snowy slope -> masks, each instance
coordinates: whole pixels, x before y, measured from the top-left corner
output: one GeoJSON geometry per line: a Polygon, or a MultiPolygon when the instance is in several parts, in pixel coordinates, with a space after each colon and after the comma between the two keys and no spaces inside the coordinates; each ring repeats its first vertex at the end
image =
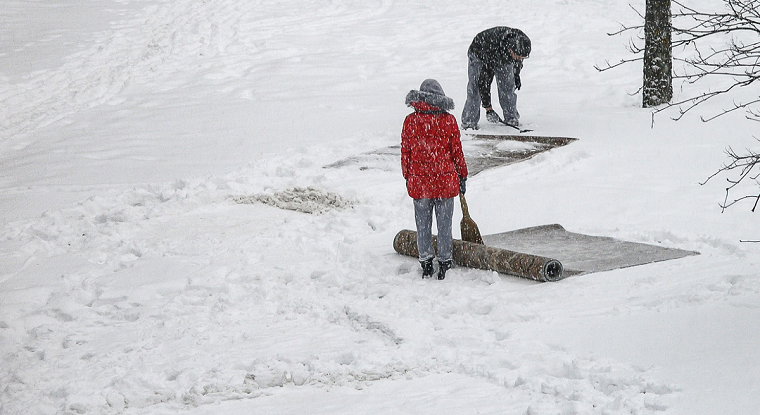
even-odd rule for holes
{"type": "MultiPolygon", "coordinates": [[[[676,123],[661,114],[650,129],[650,113],[638,106],[639,69],[634,65],[599,74],[592,65],[625,56],[626,38],[605,35],[637,17],[624,2],[585,0],[396,2],[392,1],[90,0],[85,3],[14,0],[0,10],[0,219],[0,414],[102,413],[107,414],[313,413],[318,414],[752,414],[760,405],[760,359],[755,351],[760,313],[759,244],[739,242],[760,237],[756,216],[743,204],[720,214],[725,177],[699,185],[725,161],[724,148],[756,145],[753,126],[738,113],[704,124],[693,114],[676,123]],[[395,254],[391,241],[398,230],[414,228],[412,205],[395,161],[375,169],[322,167],[351,156],[398,143],[406,93],[426,78],[437,78],[460,109],[465,97],[467,46],[476,32],[495,25],[518,26],[532,37],[534,52],[526,63],[520,100],[522,119],[540,134],[576,137],[579,141],[516,164],[483,172],[467,181],[469,210],[484,234],[558,222],[571,231],[698,251],[698,256],[540,284],[487,272],[456,267],[444,281],[421,281],[416,260],[395,254]],[[294,188],[307,189],[318,212],[309,214],[259,203],[294,188]]],[[[714,101],[705,111],[731,104],[714,101]]]]}

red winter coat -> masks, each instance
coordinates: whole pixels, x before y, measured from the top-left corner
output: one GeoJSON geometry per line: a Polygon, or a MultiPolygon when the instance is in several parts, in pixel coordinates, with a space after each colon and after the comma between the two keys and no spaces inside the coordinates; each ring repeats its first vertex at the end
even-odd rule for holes
{"type": "Polygon", "coordinates": [[[467,177],[468,171],[461,145],[459,128],[454,116],[424,102],[412,102],[415,112],[406,117],[401,136],[401,160],[402,174],[407,180],[407,192],[413,199],[430,198],[451,198],[459,195],[459,177],[467,177]]]}

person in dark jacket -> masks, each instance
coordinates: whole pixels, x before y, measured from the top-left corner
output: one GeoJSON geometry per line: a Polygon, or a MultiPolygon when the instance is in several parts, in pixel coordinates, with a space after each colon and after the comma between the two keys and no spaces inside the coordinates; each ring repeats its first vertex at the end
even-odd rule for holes
{"type": "Polygon", "coordinates": [[[406,104],[415,110],[405,118],[401,135],[401,166],[409,196],[413,198],[419,256],[424,278],[434,274],[433,261],[435,254],[432,244],[432,215],[435,210],[438,231],[437,240],[439,266],[438,279],[444,279],[446,271],[452,267],[453,242],[452,237],[452,222],[454,207],[454,197],[465,192],[465,185],[468,172],[460,139],[460,132],[455,117],[446,111],[454,109],[454,101],[445,95],[441,86],[436,80],[426,79],[418,90],[411,90],[406,97],[406,104]]]}
{"type": "Polygon", "coordinates": [[[504,122],[515,127],[519,125],[520,116],[517,107],[517,96],[515,91],[521,88],[520,72],[523,65],[523,60],[529,57],[531,50],[531,41],[521,30],[502,26],[485,30],[475,36],[468,50],[468,75],[467,98],[463,111],[461,120],[463,129],[473,128],[477,130],[480,117],[480,106],[486,109],[486,115],[489,122],[497,123],[504,122]],[[496,79],[499,101],[504,117],[503,121],[492,108],[491,99],[491,85],[494,78],[496,79]]]}

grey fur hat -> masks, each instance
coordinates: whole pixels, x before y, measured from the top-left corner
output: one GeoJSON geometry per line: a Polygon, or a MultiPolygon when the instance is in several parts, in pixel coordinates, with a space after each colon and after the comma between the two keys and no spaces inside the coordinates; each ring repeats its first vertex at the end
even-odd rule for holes
{"type": "Polygon", "coordinates": [[[439,82],[433,79],[427,79],[421,83],[420,90],[413,90],[408,93],[406,97],[406,105],[410,107],[412,102],[423,102],[440,109],[444,111],[454,110],[454,100],[446,96],[439,82]]]}

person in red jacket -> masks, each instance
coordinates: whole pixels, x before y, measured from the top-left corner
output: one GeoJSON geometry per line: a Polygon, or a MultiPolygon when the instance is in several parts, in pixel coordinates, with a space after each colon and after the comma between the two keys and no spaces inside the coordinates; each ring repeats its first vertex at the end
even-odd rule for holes
{"type": "Polygon", "coordinates": [[[401,135],[401,166],[408,193],[413,199],[417,232],[417,245],[424,278],[432,276],[434,272],[433,265],[434,251],[432,245],[432,215],[435,210],[438,233],[437,240],[439,267],[438,280],[444,279],[446,271],[452,267],[453,242],[452,237],[452,222],[454,207],[454,197],[465,192],[468,172],[460,139],[460,132],[455,117],[446,111],[454,109],[454,101],[445,95],[441,86],[435,79],[427,79],[421,85],[420,89],[410,91],[406,97],[406,104],[414,109],[414,113],[410,114],[405,118],[401,135]]]}

